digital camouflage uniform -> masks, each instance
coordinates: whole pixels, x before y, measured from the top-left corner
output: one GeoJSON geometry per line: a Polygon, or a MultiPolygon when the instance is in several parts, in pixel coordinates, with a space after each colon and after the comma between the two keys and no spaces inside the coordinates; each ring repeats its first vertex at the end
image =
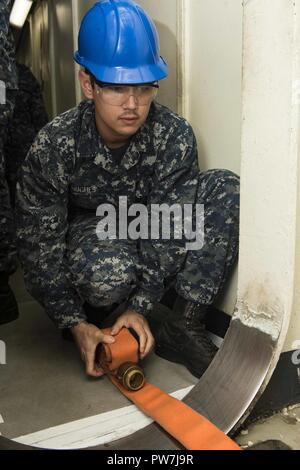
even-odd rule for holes
{"type": "Polygon", "coordinates": [[[14,105],[15,95],[17,88],[17,77],[14,53],[14,41],[9,26],[9,18],[11,7],[11,0],[0,0],[0,79],[1,83],[0,110],[0,272],[10,272],[14,270],[16,263],[15,259],[16,251],[14,239],[13,217],[10,200],[8,186],[5,174],[5,168],[4,147],[7,135],[7,126],[12,116],[14,105]],[[4,97],[3,92],[4,88],[6,92],[4,97]]]}
{"type": "Polygon", "coordinates": [[[24,268],[27,287],[31,293],[45,308],[48,314],[59,328],[70,328],[86,318],[83,301],[95,306],[102,306],[127,300],[128,307],[144,315],[151,311],[154,303],[160,300],[170,279],[174,279],[177,292],[190,300],[210,304],[218,293],[237,254],[238,237],[239,183],[237,176],[228,171],[218,170],[199,173],[196,143],[192,129],[185,120],[159,104],[153,103],[146,122],[134,137],[120,162],[114,159],[113,153],[104,145],[96,129],[93,102],[85,101],[77,107],[56,118],[40,132],[24,163],[17,186],[17,210],[19,255],[24,268]],[[205,245],[199,251],[185,251],[185,240],[99,240],[96,234],[96,226],[99,220],[95,212],[100,203],[111,203],[117,208],[120,196],[128,196],[128,207],[133,203],[154,204],[205,203],[205,245]]]}
{"type": "Polygon", "coordinates": [[[6,170],[6,174],[9,187],[12,205],[14,205],[16,180],[17,180],[17,173],[24,160],[27,153],[40,129],[48,122],[48,118],[43,99],[41,87],[29,68],[23,64],[17,63],[18,85],[18,90],[16,94],[14,113],[7,130],[7,136],[5,148],[6,170]]]}

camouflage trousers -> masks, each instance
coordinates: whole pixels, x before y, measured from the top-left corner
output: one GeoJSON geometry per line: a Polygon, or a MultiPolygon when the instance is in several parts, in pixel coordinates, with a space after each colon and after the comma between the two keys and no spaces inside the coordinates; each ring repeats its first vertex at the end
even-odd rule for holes
{"type": "Polygon", "coordinates": [[[15,97],[15,92],[13,91],[7,90],[6,99],[6,105],[0,104],[0,271],[13,272],[16,267],[16,257],[15,234],[13,218],[13,211],[11,206],[9,189],[6,174],[6,166],[4,150],[6,139],[6,134],[9,121],[12,117],[13,113],[15,97]]]}
{"type": "MultiPolygon", "coordinates": [[[[238,253],[239,225],[239,178],[231,172],[226,170],[211,170],[199,174],[199,180],[197,196],[197,203],[204,204],[204,244],[201,249],[192,251],[177,250],[176,254],[164,250],[159,257],[160,261],[160,267],[164,280],[164,290],[156,293],[158,301],[171,284],[179,294],[188,300],[204,304],[212,304],[221,290],[238,253]]],[[[67,243],[67,262],[70,281],[79,293],[83,300],[94,306],[103,306],[124,302],[137,287],[142,267],[137,247],[137,242],[132,240],[99,240],[96,234],[96,225],[99,220],[94,216],[76,217],[70,225],[67,243]]]]}

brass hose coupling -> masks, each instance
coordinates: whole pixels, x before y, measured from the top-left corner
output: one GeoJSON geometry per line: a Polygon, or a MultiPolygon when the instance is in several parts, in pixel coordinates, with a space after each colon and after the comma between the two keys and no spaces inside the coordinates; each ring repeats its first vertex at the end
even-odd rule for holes
{"type": "Polygon", "coordinates": [[[130,391],[136,391],[141,389],[144,385],[145,381],[145,377],[143,369],[138,365],[132,362],[126,362],[119,367],[116,373],[116,377],[125,388],[130,391]]]}

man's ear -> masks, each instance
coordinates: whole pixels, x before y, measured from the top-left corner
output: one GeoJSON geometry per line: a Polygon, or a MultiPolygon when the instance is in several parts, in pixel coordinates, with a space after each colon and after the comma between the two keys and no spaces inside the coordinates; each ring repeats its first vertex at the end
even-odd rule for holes
{"type": "Polygon", "coordinates": [[[93,87],[91,83],[90,77],[85,71],[81,69],[78,74],[81,87],[84,94],[87,99],[94,99],[94,91],[93,87]]]}

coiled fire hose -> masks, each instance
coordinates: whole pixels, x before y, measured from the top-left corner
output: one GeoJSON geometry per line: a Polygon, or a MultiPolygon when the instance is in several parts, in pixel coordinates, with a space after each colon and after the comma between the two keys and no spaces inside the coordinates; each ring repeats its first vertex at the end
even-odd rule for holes
{"type": "MultiPolygon", "coordinates": [[[[100,356],[100,364],[115,386],[143,412],[154,420],[188,450],[241,450],[239,446],[207,419],[184,403],[169,395],[145,380],[144,373],[138,364],[139,358],[139,346],[137,341],[126,328],[123,328],[115,338],[115,343],[103,345],[100,356]]],[[[110,329],[104,329],[104,333],[110,335],[110,329]]]]}

